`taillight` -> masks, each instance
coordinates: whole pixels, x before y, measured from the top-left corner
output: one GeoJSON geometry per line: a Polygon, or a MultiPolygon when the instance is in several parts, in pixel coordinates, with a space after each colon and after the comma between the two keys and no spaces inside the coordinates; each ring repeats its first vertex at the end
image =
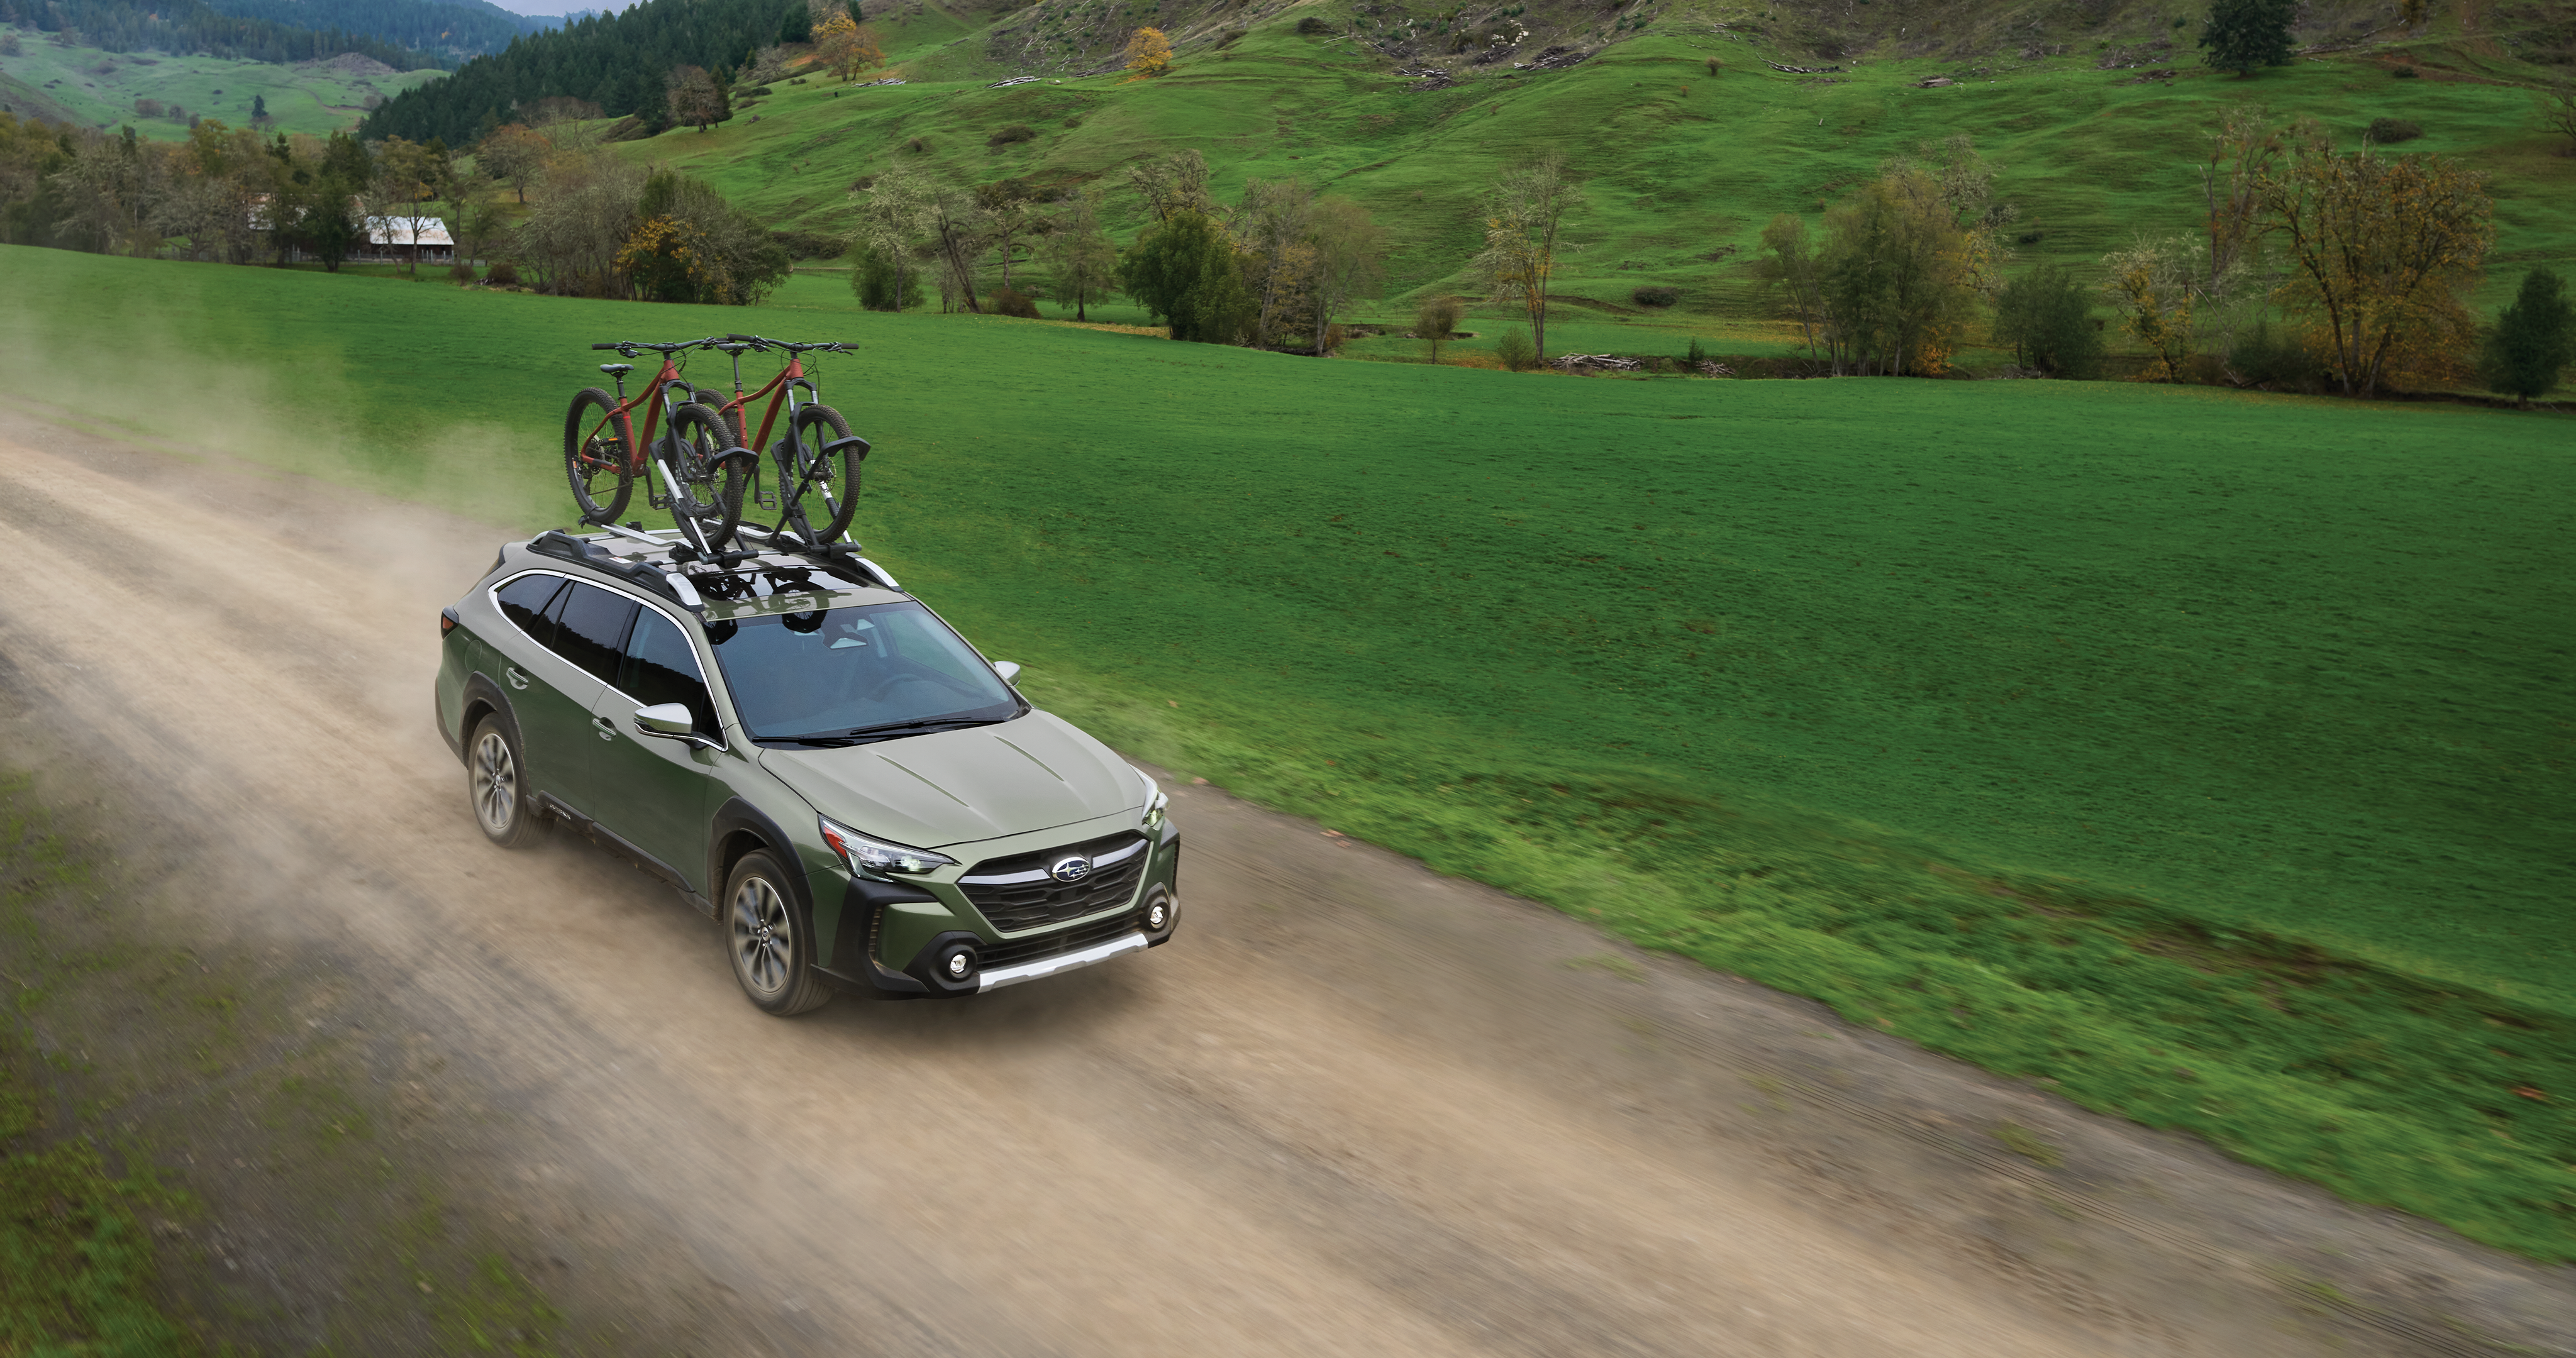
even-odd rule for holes
{"type": "Polygon", "coordinates": [[[461,620],[452,606],[441,610],[440,633],[443,639],[460,625],[461,620]]]}

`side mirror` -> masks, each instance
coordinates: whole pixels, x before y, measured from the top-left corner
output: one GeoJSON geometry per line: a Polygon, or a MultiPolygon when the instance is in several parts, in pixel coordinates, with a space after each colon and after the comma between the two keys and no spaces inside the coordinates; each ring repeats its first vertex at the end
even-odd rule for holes
{"type": "Polygon", "coordinates": [[[1006,684],[1014,684],[1022,669],[1018,663],[1007,661],[993,662],[993,667],[1006,684]]]}
{"type": "Polygon", "coordinates": [[[665,703],[639,709],[634,716],[635,725],[639,732],[647,735],[688,740],[694,735],[693,719],[686,705],[675,703],[665,703]]]}

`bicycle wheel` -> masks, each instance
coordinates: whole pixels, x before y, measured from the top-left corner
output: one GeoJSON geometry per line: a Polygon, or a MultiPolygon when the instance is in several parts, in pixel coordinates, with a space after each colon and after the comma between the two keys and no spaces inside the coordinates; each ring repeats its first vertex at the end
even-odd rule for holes
{"type": "Polygon", "coordinates": [[[726,393],[710,389],[693,388],[692,401],[710,408],[727,431],[731,442],[729,446],[748,446],[748,435],[745,422],[746,407],[741,405],[726,408],[731,399],[726,393]]]}
{"type": "Polygon", "coordinates": [[[634,440],[631,419],[609,392],[593,387],[577,393],[565,419],[564,460],[567,477],[584,524],[612,524],[625,509],[632,493],[634,440]]]}
{"type": "Polygon", "coordinates": [[[678,492],[671,505],[675,521],[685,518],[695,522],[709,549],[720,550],[740,523],[746,468],[757,464],[752,456],[733,443],[720,415],[709,407],[693,403],[678,407],[670,436],[676,455],[672,471],[678,492]]]}
{"type": "Polygon", "coordinates": [[[781,511],[788,522],[820,545],[836,541],[847,531],[853,518],[860,487],[861,465],[867,450],[863,442],[826,454],[827,445],[850,438],[849,426],[837,410],[817,404],[798,409],[789,436],[779,450],[781,511]]]}

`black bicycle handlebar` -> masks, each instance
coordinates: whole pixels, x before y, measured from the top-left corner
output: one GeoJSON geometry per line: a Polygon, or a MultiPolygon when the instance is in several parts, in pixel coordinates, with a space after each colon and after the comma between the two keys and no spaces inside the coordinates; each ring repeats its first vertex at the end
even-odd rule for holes
{"type": "Polygon", "coordinates": [[[793,352],[853,352],[856,347],[842,342],[796,343],[768,339],[754,335],[735,333],[725,336],[728,341],[746,344],[763,351],[773,348],[793,352]]]}
{"type": "Polygon", "coordinates": [[[637,350],[647,350],[665,354],[676,353],[693,349],[713,347],[717,342],[716,337],[710,336],[701,339],[683,342],[662,344],[631,341],[595,343],[590,346],[593,350],[615,350],[632,357],[637,350]]]}

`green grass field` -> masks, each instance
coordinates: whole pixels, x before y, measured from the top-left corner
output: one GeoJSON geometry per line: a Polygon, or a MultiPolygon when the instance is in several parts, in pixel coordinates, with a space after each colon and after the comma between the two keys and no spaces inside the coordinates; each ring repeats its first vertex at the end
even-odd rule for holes
{"type": "Polygon", "coordinates": [[[1184,50],[1171,76],[1143,84],[1105,76],[986,89],[1002,68],[974,64],[980,40],[956,41],[952,20],[892,35],[894,60],[914,84],[836,92],[823,80],[790,86],[709,134],[683,129],[628,146],[628,154],[696,172],[773,224],[847,230],[849,185],[900,156],[970,183],[1023,175],[1043,183],[1098,182],[1122,241],[1140,219],[1119,167],[1137,157],[1191,145],[1208,157],[1220,196],[1232,202],[1245,179],[1296,177],[1362,201],[1395,235],[1391,293],[1475,289],[1463,269],[1477,246],[1475,198],[1508,164],[1572,146],[1593,193],[1557,290],[1619,305],[1642,283],[1683,287],[1682,311],[1705,319],[1761,317],[1748,266],[1763,225],[1780,211],[1819,217],[1823,203],[1894,155],[1963,131],[2000,167],[1996,196],[2018,206],[2016,266],[2053,260],[2088,266],[2138,234],[2195,231],[2204,212],[2198,171],[2205,127],[2240,99],[2321,120],[2349,147],[2376,116],[2415,120],[2427,134],[2397,149],[2453,155],[2494,176],[2499,240],[2479,306],[2500,306],[2530,263],[2576,267],[2576,159],[2559,155],[2517,73],[2458,57],[2470,79],[2398,79],[2363,55],[2300,63],[2245,82],[2187,63],[2173,82],[2136,84],[2131,70],[2096,70],[2094,44],[2039,60],[1980,59],[1989,74],[1946,89],[1911,88],[1930,74],[1961,75],[1965,60],[1874,59],[1826,85],[1772,73],[1761,59],[1813,60],[1712,33],[1634,38],[1571,70],[1475,80],[1436,92],[1385,75],[1383,63],[1343,42],[1295,35],[1284,18],[1264,23],[1223,53],[1184,50]],[[989,134],[1017,122],[1039,130],[1037,140],[992,149],[989,134]],[[1727,62],[1724,75],[1706,74],[1710,54],[1727,62]]]}
{"type": "Polygon", "coordinates": [[[276,131],[318,134],[351,128],[363,115],[362,100],[372,92],[387,97],[440,74],[435,71],[391,72],[358,58],[340,58],[340,64],[316,62],[278,64],[198,55],[176,56],[160,53],[107,53],[94,48],[56,46],[47,35],[24,25],[0,24],[0,33],[20,36],[20,54],[0,57],[0,104],[28,102],[11,91],[30,91],[59,108],[21,107],[17,113],[67,118],[81,125],[102,128],[132,125],[140,136],[169,140],[187,136],[186,121],[137,116],[136,100],[148,98],[241,128],[250,126],[253,96],[264,97],[276,131]]]}
{"type": "Polygon", "coordinates": [[[877,446],[862,525],[871,550],[993,653],[1028,663],[1033,693],[1127,749],[1465,874],[1551,901],[1639,940],[1829,1001],[1853,1018],[2286,1170],[2544,1258],[2576,1258],[2576,983],[2566,907],[2576,732],[2566,681],[2576,634],[2576,427],[2562,417],[2074,383],[1608,381],[1304,359],[1003,319],[855,313],[837,276],[803,277],[753,312],[559,300],[350,277],[0,250],[0,385],[125,426],[536,528],[565,516],[553,431],[599,340],[740,329],[857,341],[865,356],[826,368],[825,392],[877,446]]]}

